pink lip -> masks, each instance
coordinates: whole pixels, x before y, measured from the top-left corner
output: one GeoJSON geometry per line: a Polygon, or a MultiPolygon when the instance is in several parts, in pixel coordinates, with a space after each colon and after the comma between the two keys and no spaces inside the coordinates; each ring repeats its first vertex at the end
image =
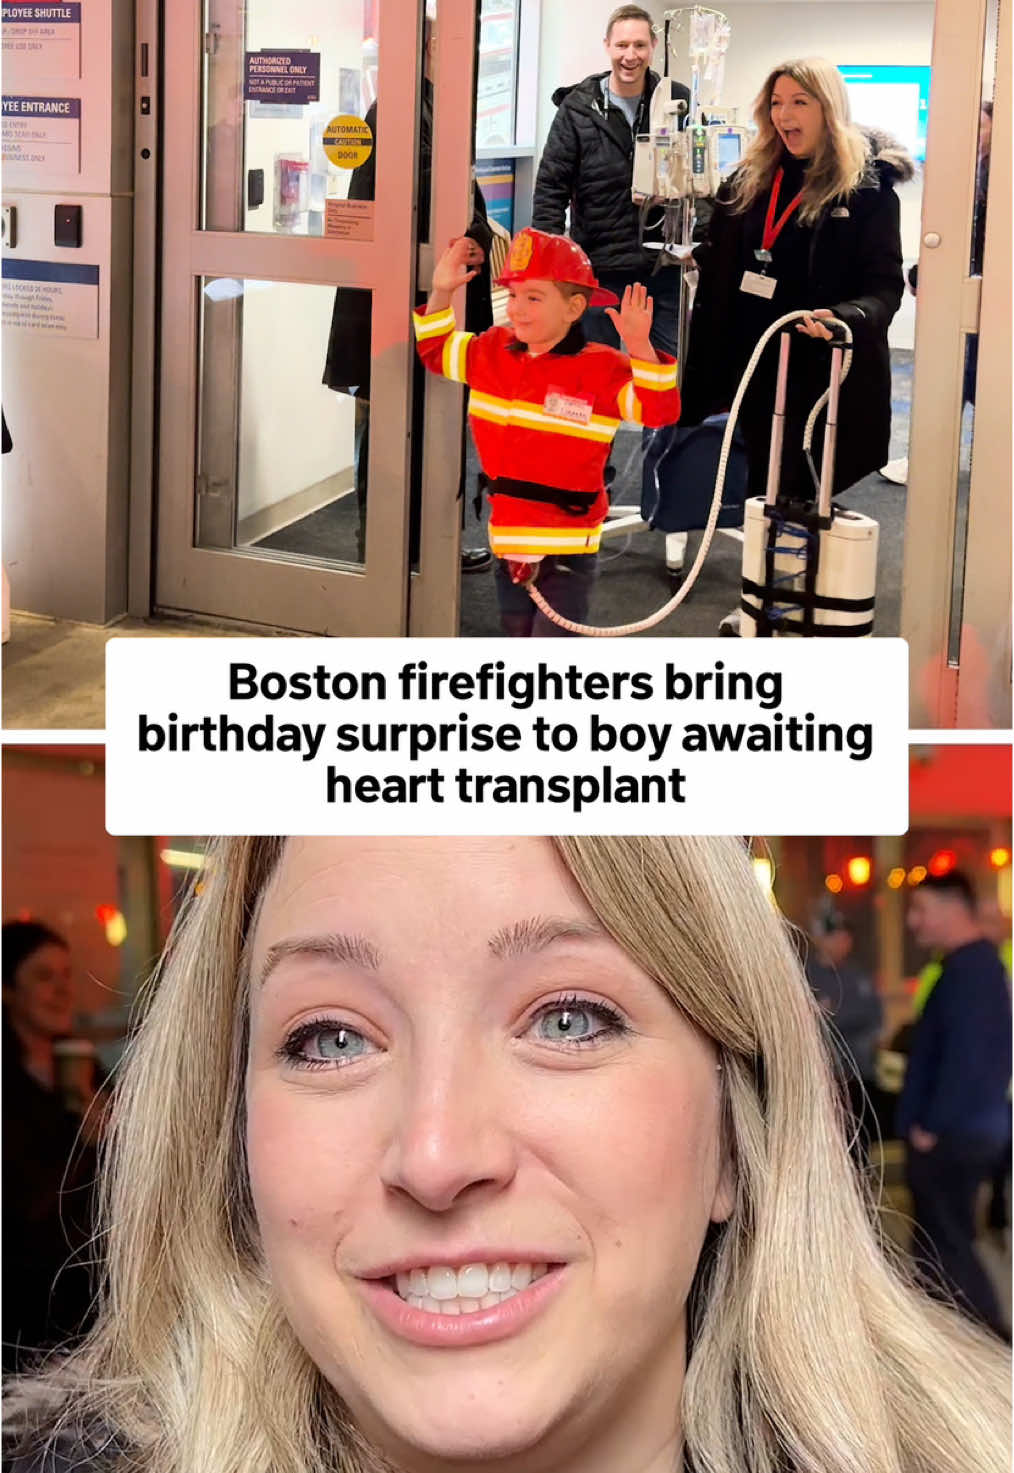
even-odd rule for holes
{"type": "Polygon", "coordinates": [[[436,1314],[416,1309],[406,1303],[385,1280],[363,1279],[359,1281],[366,1300],[381,1322],[394,1333],[416,1345],[433,1348],[462,1348],[482,1345],[508,1338],[527,1326],[557,1294],[564,1279],[567,1265],[559,1265],[550,1269],[543,1277],[505,1302],[491,1308],[459,1315],[436,1314]]]}

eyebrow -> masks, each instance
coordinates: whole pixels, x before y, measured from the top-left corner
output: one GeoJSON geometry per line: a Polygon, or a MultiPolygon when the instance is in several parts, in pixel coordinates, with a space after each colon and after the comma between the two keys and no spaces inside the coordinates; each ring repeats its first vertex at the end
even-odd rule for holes
{"type": "Polygon", "coordinates": [[[356,966],[371,971],[378,971],[381,961],[380,952],[363,937],[339,933],[287,938],[269,948],[257,981],[257,988],[262,987],[281,962],[289,957],[317,957],[336,963],[356,966]]]}
{"type": "Polygon", "coordinates": [[[489,940],[489,948],[493,955],[501,959],[508,959],[541,951],[560,940],[605,939],[607,934],[600,925],[576,919],[536,916],[516,922],[497,931],[489,940]]]}
{"type": "MultiPolygon", "coordinates": [[[[261,989],[275,969],[285,960],[292,957],[322,958],[340,965],[351,965],[375,972],[380,969],[382,958],[380,951],[364,937],[341,933],[286,938],[269,948],[255,985],[261,989]]],[[[533,916],[501,928],[490,937],[488,945],[491,954],[501,960],[539,952],[562,940],[606,939],[607,934],[601,926],[574,918],[533,916]]]]}

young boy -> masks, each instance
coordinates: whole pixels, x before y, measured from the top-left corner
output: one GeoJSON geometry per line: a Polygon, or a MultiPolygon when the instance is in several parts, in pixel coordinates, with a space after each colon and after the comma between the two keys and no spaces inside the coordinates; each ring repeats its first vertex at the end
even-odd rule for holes
{"type": "Polygon", "coordinates": [[[651,343],[652,302],[642,284],[627,288],[617,311],[618,297],[599,288],[587,256],[572,240],[527,228],[516,235],[498,284],[509,286],[508,327],[494,327],[478,335],[458,331],[451,303],[453,294],[476,274],[468,269],[471,241],[455,240],[437,263],[425,312],[413,314],[418,350],[426,368],[470,387],[469,418],[491,501],[489,539],[497,561],[497,587],[503,632],[513,636],[566,633],[538,612],[524,585],[533,577],[552,608],[577,623],[586,620],[602,526],[609,505],[602,477],[613,438],[623,419],[658,428],[676,422],[681,411],[675,359],[656,352],[651,343]],[[579,320],[588,304],[604,306],[631,355],[585,339],[579,320]]]}

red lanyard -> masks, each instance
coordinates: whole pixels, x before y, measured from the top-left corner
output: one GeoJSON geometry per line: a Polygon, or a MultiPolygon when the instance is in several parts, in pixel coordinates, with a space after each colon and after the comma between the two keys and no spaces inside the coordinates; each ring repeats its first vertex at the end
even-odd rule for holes
{"type": "Polygon", "coordinates": [[[800,204],[804,191],[800,191],[788,205],[782,215],[776,221],[775,216],[784,175],[784,170],[780,167],[775,176],[763,234],[762,245],[764,252],[770,252],[772,246],[779,236],[788,220],[800,204]]]}

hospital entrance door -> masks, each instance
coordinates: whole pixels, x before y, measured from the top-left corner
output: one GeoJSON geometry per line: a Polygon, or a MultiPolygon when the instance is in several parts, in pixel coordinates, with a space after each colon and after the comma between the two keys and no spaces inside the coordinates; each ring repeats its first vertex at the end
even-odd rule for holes
{"type": "Polygon", "coordinates": [[[251,625],[330,635],[396,635],[408,633],[410,566],[433,595],[426,633],[455,632],[459,535],[456,504],[423,505],[423,483],[460,454],[461,395],[436,393],[425,411],[427,446],[424,466],[422,405],[412,403],[415,353],[409,312],[433,259],[421,241],[462,216],[470,187],[470,128],[454,127],[453,111],[472,104],[474,0],[441,0],[443,35],[434,37],[421,0],[177,0],[165,9],[161,367],[154,601],[157,607],[251,625]],[[441,73],[455,80],[443,93],[428,78],[441,73]]]}

